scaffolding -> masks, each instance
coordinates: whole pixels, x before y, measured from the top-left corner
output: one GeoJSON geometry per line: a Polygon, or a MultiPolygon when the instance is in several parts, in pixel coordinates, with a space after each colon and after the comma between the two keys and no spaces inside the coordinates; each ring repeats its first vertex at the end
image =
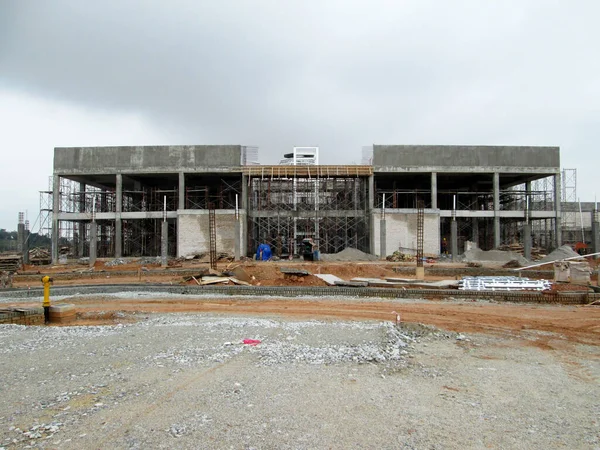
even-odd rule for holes
{"type": "MultiPolygon", "coordinates": [[[[571,207],[561,212],[561,225],[564,244],[574,244],[582,240],[581,233],[581,229],[578,225],[577,217],[579,212],[571,207]]],[[[564,204],[574,204],[578,201],[577,194],[577,169],[563,169],[561,173],[561,185],[562,189],[561,194],[561,202],[564,204]]]]}
{"type": "Polygon", "coordinates": [[[215,209],[235,209],[236,205],[236,197],[241,196],[242,186],[241,179],[225,179],[221,178],[217,183],[205,184],[194,183],[194,185],[186,187],[185,196],[185,209],[208,209],[211,203],[215,209]]]}
{"type": "Polygon", "coordinates": [[[367,178],[362,176],[329,178],[311,177],[265,177],[249,177],[249,229],[248,252],[252,254],[260,243],[269,243],[274,250],[274,254],[279,257],[290,257],[298,254],[303,239],[312,239],[322,253],[336,253],[348,247],[356,248],[364,252],[369,252],[369,237],[367,195],[367,178]]]}

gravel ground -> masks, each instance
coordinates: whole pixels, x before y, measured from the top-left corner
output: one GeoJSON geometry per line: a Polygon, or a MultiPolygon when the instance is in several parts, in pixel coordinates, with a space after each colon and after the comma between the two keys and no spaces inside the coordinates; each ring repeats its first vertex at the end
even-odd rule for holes
{"type": "Polygon", "coordinates": [[[394,448],[420,449],[509,448],[600,448],[600,348],[573,344],[563,350],[543,350],[514,337],[457,334],[417,325],[394,326],[390,323],[362,322],[291,321],[206,314],[143,315],[136,315],[139,321],[128,325],[51,327],[0,326],[0,448],[231,448],[235,449],[394,448]],[[256,346],[242,344],[243,339],[261,340],[256,346]]]}

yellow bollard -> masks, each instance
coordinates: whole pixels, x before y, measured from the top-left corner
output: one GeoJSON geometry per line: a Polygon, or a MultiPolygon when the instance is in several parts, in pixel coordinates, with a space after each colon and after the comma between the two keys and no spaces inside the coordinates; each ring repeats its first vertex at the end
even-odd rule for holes
{"type": "Polygon", "coordinates": [[[43,276],[41,280],[44,286],[44,294],[43,305],[44,311],[45,323],[50,323],[50,316],[49,312],[50,306],[50,286],[53,281],[52,277],[47,276],[43,276]]]}

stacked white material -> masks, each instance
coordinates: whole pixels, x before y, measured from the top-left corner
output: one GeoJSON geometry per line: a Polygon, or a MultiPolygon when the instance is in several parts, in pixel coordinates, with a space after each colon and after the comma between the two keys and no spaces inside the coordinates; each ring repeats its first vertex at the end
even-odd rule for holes
{"type": "Polygon", "coordinates": [[[459,283],[459,290],[482,291],[515,291],[528,290],[541,291],[551,289],[551,282],[544,280],[532,280],[528,278],[506,276],[504,277],[490,277],[483,276],[479,277],[464,277],[459,283]]]}

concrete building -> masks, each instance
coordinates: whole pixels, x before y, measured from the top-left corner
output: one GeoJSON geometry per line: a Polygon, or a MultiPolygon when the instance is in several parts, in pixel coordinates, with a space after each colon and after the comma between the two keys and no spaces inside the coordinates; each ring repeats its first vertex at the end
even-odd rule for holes
{"type": "Polygon", "coordinates": [[[420,204],[424,217],[424,254],[434,256],[439,255],[444,237],[450,244],[448,250],[460,253],[466,240],[477,242],[481,248],[488,249],[515,242],[553,247],[560,244],[560,163],[558,147],[424,146],[373,145],[371,165],[281,165],[269,166],[250,164],[248,155],[257,149],[239,145],[55,148],[51,210],[53,260],[57,262],[60,248],[65,246],[73,256],[107,257],[148,256],[183,256],[208,252],[210,239],[210,213],[214,210],[216,250],[240,256],[252,254],[260,242],[269,242],[278,256],[295,255],[303,238],[313,238],[322,253],[335,253],[349,246],[384,257],[397,250],[413,253],[416,248],[417,212],[420,204]]]}

